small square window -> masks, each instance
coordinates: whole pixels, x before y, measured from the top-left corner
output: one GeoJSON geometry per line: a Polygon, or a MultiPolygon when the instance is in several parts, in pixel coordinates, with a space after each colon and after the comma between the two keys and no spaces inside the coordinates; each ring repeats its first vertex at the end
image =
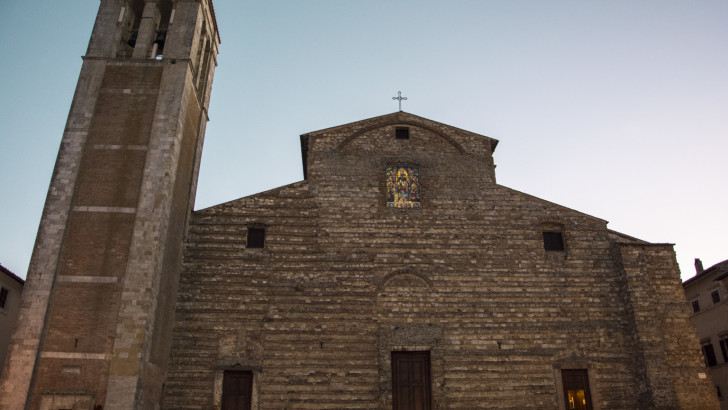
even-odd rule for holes
{"type": "Polygon", "coordinates": [[[0,309],[4,309],[6,305],[8,294],[9,293],[7,289],[3,288],[0,288],[0,309]]]}
{"type": "Polygon", "coordinates": [[[700,305],[698,300],[694,300],[692,303],[692,308],[694,313],[696,313],[700,311],[700,305]]]}
{"type": "Polygon", "coordinates": [[[547,251],[565,251],[564,245],[563,236],[562,232],[543,232],[543,236],[544,248],[547,251]]]}
{"type": "Polygon", "coordinates": [[[409,128],[403,127],[397,127],[395,130],[395,135],[396,139],[409,139],[409,128]]]}
{"type": "Polygon", "coordinates": [[[716,290],[711,293],[712,300],[714,304],[716,304],[720,302],[720,295],[718,290],[716,290]]]}
{"type": "Polygon", "coordinates": [[[248,228],[247,239],[247,243],[246,248],[264,248],[265,238],[265,228],[248,228]]]}

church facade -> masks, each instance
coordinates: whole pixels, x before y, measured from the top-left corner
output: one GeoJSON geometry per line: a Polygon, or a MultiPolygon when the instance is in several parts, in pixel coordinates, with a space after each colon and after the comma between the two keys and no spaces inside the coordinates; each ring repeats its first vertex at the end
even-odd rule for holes
{"type": "Polygon", "coordinates": [[[205,409],[222,405],[226,377],[247,377],[253,408],[519,408],[709,408],[715,393],[700,375],[705,375],[695,335],[691,333],[672,245],[647,243],[607,229],[605,221],[496,184],[492,154],[499,141],[403,112],[398,112],[301,136],[305,180],[192,213],[179,289],[166,401],[173,409],[192,402],[205,409]]]}
{"type": "Polygon", "coordinates": [[[720,408],[690,320],[672,245],[649,243],[608,229],[606,221],[497,184],[493,154],[499,141],[402,111],[301,135],[304,180],[199,211],[192,210],[218,38],[212,5],[208,0],[144,1],[102,0],[48,197],[29,273],[20,319],[3,372],[0,407],[42,409],[345,409],[463,409],[486,408],[539,409],[715,409],[720,408]]]}

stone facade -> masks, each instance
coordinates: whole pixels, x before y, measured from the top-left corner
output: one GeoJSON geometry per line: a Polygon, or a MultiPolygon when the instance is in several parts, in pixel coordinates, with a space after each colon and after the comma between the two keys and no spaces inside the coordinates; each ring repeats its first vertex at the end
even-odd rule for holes
{"type": "Polygon", "coordinates": [[[706,365],[710,367],[713,382],[720,395],[721,410],[728,410],[728,400],[726,396],[728,392],[728,290],[728,260],[721,262],[703,270],[702,263],[698,258],[696,264],[696,275],[683,283],[683,288],[689,308],[692,312],[691,320],[695,327],[701,344],[706,365]]]}
{"type": "Polygon", "coordinates": [[[409,409],[480,408],[718,409],[680,288],[679,274],[672,245],[648,243],[607,229],[605,221],[496,184],[493,157],[497,140],[406,113],[398,112],[301,136],[305,180],[196,212],[191,212],[219,39],[211,2],[207,0],[102,0],[61,145],[30,266],[20,314],[0,386],[0,409],[197,409],[234,408],[277,409],[405,408],[409,409]]]}
{"type": "Polygon", "coordinates": [[[608,230],[605,221],[496,184],[492,154],[498,141],[406,113],[400,112],[301,136],[306,180],[192,213],[179,289],[165,407],[211,409],[220,406],[224,371],[235,369],[253,372],[252,409],[393,408],[392,351],[429,351],[432,408],[566,408],[561,373],[570,369],[587,369],[593,409],[710,409],[719,406],[708,383],[680,288],[679,273],[672,245],[648,243],[608,230]],[[398,164],[419,168],[421,191],[420,208],[387,208],[386,169],[398,164]],[[546,251],[542,232],[561,232],[564,250],[546,251]],[[248,248],[246,231],[265,228],[264,248],[248,248]],[[397,129],[408,129],[409,139],[396,139],[397,129]]]}

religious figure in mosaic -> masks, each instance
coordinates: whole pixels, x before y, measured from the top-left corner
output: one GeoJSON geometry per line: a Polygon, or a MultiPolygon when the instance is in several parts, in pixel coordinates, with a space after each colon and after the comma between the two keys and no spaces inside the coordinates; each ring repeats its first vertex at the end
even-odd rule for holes
{"type": "Polygon", "coordinates": [[[419,169],[415,167],[403,166],[393,166],[387,168],[387,207],[400,208],[420,208],[420,192],[419,169]]]}

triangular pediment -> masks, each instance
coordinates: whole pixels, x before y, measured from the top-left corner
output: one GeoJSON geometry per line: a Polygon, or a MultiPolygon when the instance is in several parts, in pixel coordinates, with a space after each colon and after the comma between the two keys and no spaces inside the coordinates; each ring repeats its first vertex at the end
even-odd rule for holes
{"type": "Polygon", "coordinates": [[[304,177],[307,177],[309,148],[314,140],[325,140],[332,150],[361,149],[355,145],[367,143],[360,141],[380,130],[389,127],[406,127],[424,131],[438,138],[442,148],[455,150],[462,154],[468,151],[467,141],[473,139],[481,141],[486,140],[491,153],[495,150],[498,140],[449,125],[438,122],[406,112],[401,111],[307,133],[301,135],[301,143],[304,177]]]}

